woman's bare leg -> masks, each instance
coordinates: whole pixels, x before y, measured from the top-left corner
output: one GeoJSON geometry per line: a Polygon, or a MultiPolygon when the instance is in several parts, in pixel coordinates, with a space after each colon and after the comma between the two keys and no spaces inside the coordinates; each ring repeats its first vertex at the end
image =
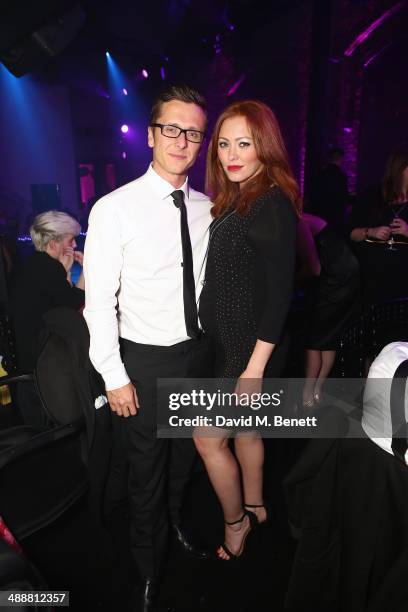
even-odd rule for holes
{"type": "MultiPolygon", "coordinates": [[[[237,462],[228,445],[228,438],[217,438],[201,437],[195,435],[194,440],[197,449],[205,464],[210,480],[223,509],[225,523],[239,521],[243,514],[243,506],[241,490],[239,467],[237,462]]],[[[246,515],[244,520],[233,525],[225,525],[225,544],[233,554],[239,553],[243,541],[250,527],[249,519],[246,515]]],[[[230,556],[220,547],[217,551],[218,556],[223,559],[228,560],[230,556]]]]}
{"type": "Polygon", "coordinates": [[[322,355],[321,351],[308,349],[306,351],[305,384],[303,390],[303,406],[313,405],[315,390],[315,385],[322,367],[322,355]]]}
{"type": "Polygon", "coordinates": [[[317,378],[314,391],[316,397],[320,397],[322,387],[324,383],[331,371],[335,362],[336,354],[336,350],[327,350],[321,352],[322,359],[321,360],[321,366],[320,371],[317,378]]]}
{"type": "Polygon", "coordinates": [[[264,444],[262,438],[251,432],[248,434],[239,434],[235,439],[235,453],[241,468],[244,493],[244,504],[257,505],[261,505],[261,508],[249,508],[249,510],[255,514],[259,522],[264,522],[267,517],[266,509],[263,505],[263,475],[264,453],[264,444]]]}

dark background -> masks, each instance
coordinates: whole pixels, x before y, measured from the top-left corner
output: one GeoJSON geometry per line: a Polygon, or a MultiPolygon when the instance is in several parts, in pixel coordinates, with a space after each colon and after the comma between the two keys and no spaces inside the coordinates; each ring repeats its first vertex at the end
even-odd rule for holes
{"type": "MultiPolygon", "coordinates": [[[[210,129],[218,113],[231,101],[254,96],[268,103],[278,114],[294,170],[305,192],[331,146],[343,146],[350,190],[362,189],[380,180],[387,154],[406,138],[408,123],[408,82],[404,74],[407,55],[408,3],[389,0],[267,0],[154,0],[148,1],[43,0],[33,3],[18,1],[0,3],[0,58],[9,70],[0,64],[0,216],[3,227],[23,233],[38,205],[32,198],[32,184],[60,185],[60,207],[80,216],[84,226],[91,201],[145,171],[152,155],[146,144],[146,127],[152,98],[169,82],[187,82],[201,89],[209,101],[210,129]],[[45,51],[35,46],[33,34],[51,23],[57,28],[50,36],[55,49],[45,51]],[[124,122],[130,126],[126,136],[119,129],[124,122]],[[25,71],[24,76],[13,76],[9,71],[25,71]],[[105,51],[111,54],[110,70],[105,51]]],[[[205,149],[190,176],[195,188],[203,188],[205,149]]]]}

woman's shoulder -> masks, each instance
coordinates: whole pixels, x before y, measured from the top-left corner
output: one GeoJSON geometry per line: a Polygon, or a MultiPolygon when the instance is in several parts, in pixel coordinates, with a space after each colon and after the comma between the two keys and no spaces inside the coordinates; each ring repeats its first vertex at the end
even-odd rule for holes
{"type": "Polygon", "coordinates": [[[281,237],[289,234],[295,236],[298,218],[293,204],[283,191],[278,187],[274,186],[264,193],[257,201],[256,209],[253,208],[253,213],[248,233],[250,239],[267,243],[274,242],[281,237]]]}
{"type": "Polygon", "coordinates": [[[65,278],[66,274],[64,267],[58,259],[52,257],[45,252],[41,252],[35,251],[27,264],[27,272],[31,273],[37,280],[37,282],[41,282],[48,283],[52,279],[65,278]]]}
{"type": "Polygon", "coordinates": [[[28,264],[29,266],[37,268],[41,268],[54,270],[59,268],[59,264],[60,262],[56,259],[52,257],[45,252],[41,251],[35,251],[30,257],[28,264]]]}
{"type": "Polygon", "coordinates": [[[289,198],[279,186],[273,185],[258,198],[259,205],[259,209],[271,214],[286,216],[297,218],[294,205],[289,198]]]}
{"type": "Polygon", "coordinates": [[[288,206],[290,206],[293,210],[294,206],[292,202],[288,196],[282,189],[282,188],[277,185],[273,185],[268,192],[270,195],[271,199],[273,199],[276,203],[288,206]]]}
{"type": "Polygon", "coordinates": [[[50,277],[54,280],[55,274],[55,267],[54,260],[45,253],[36,251],[29,255],[20,268],[12,281],[11,288],[11,294],[12,298],[18,297],[20,300],[22,295],[26,295],[33,291],[37,292],[41,291],[41,287],[49,281],[50,277]]]}
{"type": "Polygon", "coordinates": [[[24,280],[30,279],[34,279],[37,275],[45,270],[50,266],[53,267],[52,261],[49,264],[49,260],[53,259],[46,254],[45,252],[34,251],[25,258],[21,266],[18,271],[18,279],[24,278],[24,280]]]}

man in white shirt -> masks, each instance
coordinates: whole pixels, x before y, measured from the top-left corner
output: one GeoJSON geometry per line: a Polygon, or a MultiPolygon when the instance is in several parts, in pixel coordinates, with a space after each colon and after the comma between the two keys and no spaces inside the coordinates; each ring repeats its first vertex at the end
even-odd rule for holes
{"type": "MultiPolygon", "coordinates": [[[[85,251],[86,306],[84,313],[90,332],[90,359],[104,379],[109,402],[113,412],[114,446],[117,452],[124,449],[128,468],[128,496],[131,514],[131,552],[143,580],[139,609],[148,612],[155,610],[158,578],[162,572],[167,548],[168,505],[172,524],[178,524],[182,495],[195,455],[192,440],[172,440],[168,501],[166,495],[169,442],[156,436],[156,381],[158,377],[175,378],[209,376],[209,344],[198,328],[196,303],[202,284],[210,220],[210,199],[188,186],[187,173],[198,156],[207,123],[205,102],[200,94],[187,86],[172,86],[158,98],[152,109],[148,131],[148,144],[153,153],[153,161],[145,175],[105,196],[95,205],[90,216],[85,251]],[[186,262],[185,237],[181,238],[180,227],[183,203],[176,201],[180,197],[184,201],[191,244],[190,255],[190,287],[195,297],[186,306],[186,262]]],[[[176,527],[176,535],[186,549],[190,547],[176,527]]]]}

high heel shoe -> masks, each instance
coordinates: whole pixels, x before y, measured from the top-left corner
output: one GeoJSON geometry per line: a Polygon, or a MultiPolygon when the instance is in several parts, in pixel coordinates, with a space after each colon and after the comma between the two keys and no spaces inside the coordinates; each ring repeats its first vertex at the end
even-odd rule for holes
{"type": "Polygon", "coordinates": [[[244,503],[244,507],[248,509],[255,517],[259,525],[265,525],[265,524],[269,525],[272,523],[273,513],[271,505],[269,502],[265,502],[261,504],[256,504],[256,505],[244,503]],[[256,513],[250,511],[252,510],[249,509],[254,509],[256,508],[265,508],[266,514],[266,518],[264,521],[260,522],[257,517],[256,513]]]}
{"type": "Polygon", "coordinates": [[[303,400],[302,405],[302,409],[305,411],[310,411],[314,409],[316,405],[315,395],[314,397],[308,400],[303,400]]]}
{"type": "Polygon", "coordinates": [[[231,522],[225,522],[226,525],[236,525],[243,522],[246,517],[248,517],[249,523],[248,528],[244,534],[239,550],[235,553],[232,552],[225,543],[221,544],[220,547],[229,557],[228,559],[224,559],[217,554],[218,558],[222,561],[234,561],[240,558],[244,552],[245,546],[247,539],[253,528],[254,524],[254,518],[250,516],[252,513],[245,511],[244,512],[241,518],[235,521],[231,522]]]}

